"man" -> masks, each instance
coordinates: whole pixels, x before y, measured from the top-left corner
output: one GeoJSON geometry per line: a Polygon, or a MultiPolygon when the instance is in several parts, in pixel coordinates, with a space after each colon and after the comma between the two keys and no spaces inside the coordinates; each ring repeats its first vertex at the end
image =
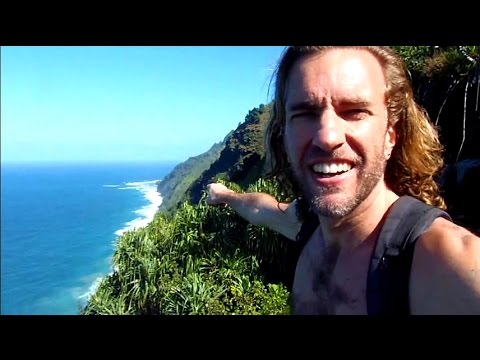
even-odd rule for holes
{"type": "MultiPolygon", "coordinates": [[[[465,229],[454,224],[439,209],[445,207],[434,178],[443,165],[438,135],[425,114],[415,102],[405,66],[392,49],[384,47],[290,47],[285,52],[276,70],[274,108],[267,135],[273,175],[277,176],[285,187],[306,201],[316,221],[298,260],[292,292],[294,314],[359,314],[382,313],[436,314],[480,314],[480,239],[465,229]],[[420,235],[415,237],[407,267],[405,288],[394,296],[375,302],[374,285],[382,275],[380,263],[383,255],[374,264],[373,259],[378,253],[380,233],[387,244],[393,232],[385,238],[385,225],[405,194],[437,208],[436,215],[426,220],[420,235]],[[406,305],[382,304],[382,301],[394,303],[404,295],[406,305]]],[[[299,215],[297,209],[298,201],[288,204],[280,204],[268,194],[238,194],[219,184],[209,184],[208,202],[213,205],[228,204],[247,220],[258,225],[265,225],[295,241],[307,217],[299,215]]],[[[385,286],[392,285],[394,277],[389,277],[385,286]]]]}

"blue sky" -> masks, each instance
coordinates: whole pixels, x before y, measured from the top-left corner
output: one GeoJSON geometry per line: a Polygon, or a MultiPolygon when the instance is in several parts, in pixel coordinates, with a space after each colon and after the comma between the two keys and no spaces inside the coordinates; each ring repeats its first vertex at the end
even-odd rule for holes
{"type": "Polygon", "coordinates": [[[97,47],[1,47],[1,162],[42,162],[47,161],[74,162],[97,161],[181,161],[204,152],[243,122],[249,110],[271,100],[268,90],[269,81],[283,47],[115,47],[101,46],[97,47]]]}

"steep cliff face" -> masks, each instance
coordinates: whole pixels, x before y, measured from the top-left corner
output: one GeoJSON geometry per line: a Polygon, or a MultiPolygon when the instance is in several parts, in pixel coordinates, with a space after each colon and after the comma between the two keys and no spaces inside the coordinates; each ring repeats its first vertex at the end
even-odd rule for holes
{"type": "Polygon", "coordinates": [[[423,104],[431,116],[433,122],[438,124],[441,140],[445,147],[445,159],[446,167],[441,177],[440,182],[449,213],[456,222],[480,234],[480,218],[478,214],[478,207],[480,203],[480,147],[478,143],[478,134],[480,134],[480,104],[478,99],[479,91],[479,77],[470,81],[467,76],[457,82],[453,79],[431,82],[424,85],[425,93],[423,104]]]}
{"type": "Polygon", "coordinates": [[[162,204],[159,208],[160,211],[165,211],[177,205],[178,202],[184,195],[189,186],[217,159],[225,146],[225,142],[220,142],[215,144],[206,152],[197,156],[192,157],[183,162],[178,165],[161,181],[157,187],[158,192],[160,192],[163,198],[162,204]]]}
{"type": "Polygon", "coordinates": [[[480,149],[478,143],[478,135],[480,131],[480,53],[478,47],[468,47],[472,57],[466,53],[466,47],[453,47],[446,49],[437,49],[425,60],[422,73],[417,73],[413,80],[415,85],[418,100],[428,113],[433,123],[438,126],[441,141],[445,148],[444,158],[446,166],[442,175],[439,180],[448,209],[454,221],[480,234],[480,219],[477,208],[480,203],[480,149]]]}
{"type": "Polygon", "coordinates": [[[265,132],[271,113],[271,104],[266,106],[262,105],[251,110],[246,117],[244,122],[240,124],[236,130],[226,139],[225,146],[217,160],[213,162],[209,169],[204,172],[190,187],[187,191],[186,199],[196,204],[200,199],[202,192],[206,187],[206,185],[216,178],[220,178],[237,183],[242,186],[246,186],[260,177],[263,173],[263,159],[265,154],[264,143],[265,132]]]}
{"type": "Polygon", "coordinates": [[[480,109],[479,86],[479,76],[471,79],[467,76],[457,79],[452,77],[448,78],[441,78],[425,80],[420,83],[418,89],[419,102],[422,104],[429,114],[432,120],[439,128],[440,136],[445,148],[445,163],[450,164],[467,159],[480,158],[480,148],[477,137],[480,132],[480,109]]]}
{"type": "Polygon", "coordinates": [[[452,46],[448,47],[432,46],[413,47],[409,46],[396,47],[407,63],[418,101],[427,111],[434,124],[438,125],[442,142],[446,149],[445,160],[448,165],[465,159],[480,158],[480,148],[477,144],[476,134],[480,132],[480,46],[452,46]]]}
{"type": "Polygon", "coordinates": [[[471,229],[480,231],[480,218],[475,213],[480,200],[480,189],[478,185],[480,170],[480,148],[477,137],[480,132],[480,46],[399,46],[395,48],[405,60],[410,73],[417,100],[426,110],[434,124],[438,126],[441,142],[445,148],[444,158],[446,166],[439,180],[449,211],[455,221],[471,229]]]}

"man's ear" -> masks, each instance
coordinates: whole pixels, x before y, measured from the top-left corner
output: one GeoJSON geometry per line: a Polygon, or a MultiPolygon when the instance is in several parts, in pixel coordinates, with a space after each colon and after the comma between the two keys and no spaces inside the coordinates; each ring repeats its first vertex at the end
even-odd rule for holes
{"type": "Polygon", "coordinates": [[[385,137],[385,153],[386,159],[389,159],[397,140],[397,132],[395,128],[395,127],[394,123],[393,125],[388,125],[387,130],[385,137]]]}

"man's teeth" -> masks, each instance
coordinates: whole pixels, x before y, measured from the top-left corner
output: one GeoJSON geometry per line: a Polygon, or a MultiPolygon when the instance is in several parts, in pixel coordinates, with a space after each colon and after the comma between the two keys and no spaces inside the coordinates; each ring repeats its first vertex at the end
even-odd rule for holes
{"type": "Polygon", "coordinates": [[[353,167],[350,164],[346,163],[336,163],[328,164],[322,163],[324,164],[316,164],[313,166],[313,170],[317,173],[330,174],[340,173],[348,171],[353,167]]]}

